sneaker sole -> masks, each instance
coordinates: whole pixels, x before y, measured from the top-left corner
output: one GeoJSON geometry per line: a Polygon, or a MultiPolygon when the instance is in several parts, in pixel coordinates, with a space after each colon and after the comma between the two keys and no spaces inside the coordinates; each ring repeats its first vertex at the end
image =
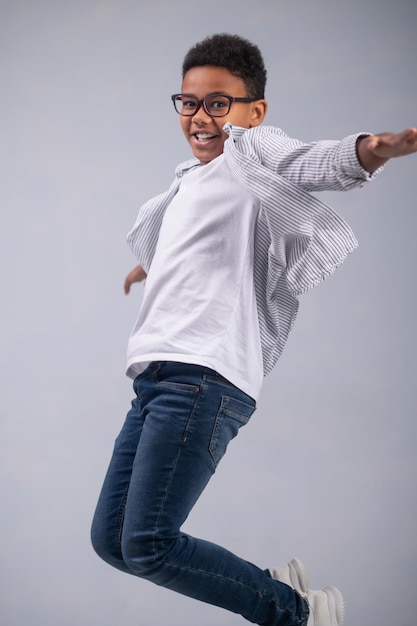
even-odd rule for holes
{"type": "Polygon", "coordinates": [[[289,565],[290,573],[290,579],[298,582],[298,589],[303,593],[308,592],[310,588],[309,577],[306,569],[304,565],[298,558],[295,558],[290,561],[289,565]]]}
{"type": "Polygon", "coordinates": [[[335,625],[339,626],[343,626],[345,620],[346,606],[344,598],[341,592],[338,588],[334,587],[326,587],[324,590],[328,598],[329,610],[331,615],[332,621],[335,625]]]}

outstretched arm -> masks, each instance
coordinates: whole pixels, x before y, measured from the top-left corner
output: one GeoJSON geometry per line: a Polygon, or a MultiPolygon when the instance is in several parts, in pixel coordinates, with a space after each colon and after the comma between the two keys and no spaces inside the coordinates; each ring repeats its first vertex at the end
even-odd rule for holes
{"type": "Polygon", "coordinates": [[[417,128],[410,128],[400,133],[395,133],[385,132],[378,134],[359,138],[357,145],[357,149],[358,157],[364,169],[370,173],[374,172],[391,158],[405,156],[417,152],[417,128]]]}
{"type": "Polygon", "coordinates": [[[147,275],[142,266],[138,265],[126,276],[124,284],[124,290],[126,295],[130,292],[130,288],[133,283],[143,281],[147,275]]]}
{"type": "Polygon", "coordinates": [[[345,191],[362,186],[365,181],[371,180],[378,169],[390,158],[410,154],[417,151],[417,128],[410,128],[400,133],[383,133],[372,135],[366,132],[350,135],[341,140],[323,140],[305,143],[287,136],[282,130],[275,127],[263,126],[262,127],[248,130],[239,140],[243,152],[254,150],[259,157],[260,162],[273,172],[309,192],[334,191],[345,191]]]}

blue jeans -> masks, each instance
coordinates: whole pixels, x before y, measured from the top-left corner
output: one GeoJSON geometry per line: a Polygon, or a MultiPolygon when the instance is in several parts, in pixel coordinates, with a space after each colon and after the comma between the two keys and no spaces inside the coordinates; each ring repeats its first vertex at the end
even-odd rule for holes
{"type": "Polygon", "coordinates": [[[307,603],[290,587],[272,579],[268,573],[215,544],[191,537],[180,530],[225,452],[229,442],[248,421],[255,408],[254,401],[215,372],[205,367],[171,362],[154,362],[133,381],[136,395],[123,427],[115,443],[114,451],[97,506],[92,527],[92,544],[99,556],[116,568],[202,601],[219,606],[241,615],[251,622],[268,626],[300,626],[306,623],[308,614],[307,603]]]}

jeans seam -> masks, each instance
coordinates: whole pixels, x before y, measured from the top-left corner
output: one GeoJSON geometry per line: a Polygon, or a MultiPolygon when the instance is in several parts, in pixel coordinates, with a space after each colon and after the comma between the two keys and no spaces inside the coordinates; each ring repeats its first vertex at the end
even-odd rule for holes
{"type": "Polygon", "coordinates": [[[127,498],[129,488],[127,488],[122,498],[118,513],[117,520],[115,527],[115,539],[119,549],[121,551],[122,538],[123,530],[123,525],[125,513],[127,498]]]}
{"type": "Polygon", "coordinates": [[[156,539],[158,532],[159,524],[169,491],[181,453],[184,447],[191,422],[194,421],[195,414],[200,403],[202,389],[200,387],[197,395],[190,415],[184,430],[180,445],[171,471],[169,480],[167,481],[165,491],[158,513],[152,538],[152,548],[155,561],[157,557],[156,544],[156,539]]]}
{"type": "Polygon", "coordinates": [[[202,574],[215,578],[224,580],[237,585],[242,588],[254,593],[261,599],[273,603],[278,609],[284,613],[286,613],[297,620],[300,626],[305,626],[307,623],[309,613],[304,612],[301,618],[295,616],[292,612],[287,609],[282,609],[280,605],[277,602],[275,598],[253,587],[229,577],[213,572],[208,572],[204,570],[190,567],[185,565],[181,565],[170,563],[167,558],[164,565],[170,568],[183,570],[185,571],[202,574]]]}

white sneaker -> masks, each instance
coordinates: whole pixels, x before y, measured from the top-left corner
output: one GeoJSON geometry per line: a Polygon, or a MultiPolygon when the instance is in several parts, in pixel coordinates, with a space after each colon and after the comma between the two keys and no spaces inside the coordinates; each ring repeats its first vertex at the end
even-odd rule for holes
{"type": "Polygon", "coordinates": [[[306,594],[309,590],[309,578],[304,564],[298,559],[294,558],[289,562],[277,568],[269,568],[272,578],[286,584],[302,594],[306,594]]]}
{"type": "Polygon", "coordinates": [[[345,615],[345,602],[342,594],[336,587],[328,587],[317,591],[310,591],[302,596],[308,601],[310,611],[307,626],[343,626],[345,615]]]}

